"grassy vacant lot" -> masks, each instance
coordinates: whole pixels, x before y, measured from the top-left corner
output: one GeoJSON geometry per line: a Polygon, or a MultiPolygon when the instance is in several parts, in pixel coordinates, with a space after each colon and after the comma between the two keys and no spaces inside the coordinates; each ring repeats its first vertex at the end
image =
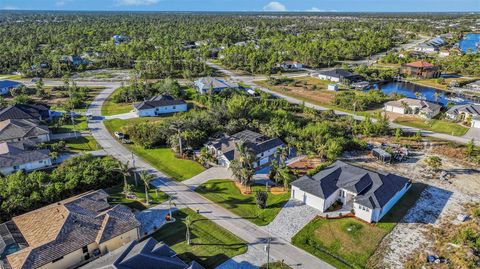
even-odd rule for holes
{"type": "MultiPolygon", "coordinates": [[[[335,97],[336,92],[327,90],[328,85],[333,82],[318,79],[313,77],[300,77],[298,78],[293,78],[298,84],[298,86],[290,86],[282,85],[272,86],[266,81],[255,81],[255,84],[279,93],[283,95],[295,98],[299,100],[320,106],[330,109],[351,113],[353,113],[353,111],[338,107],[332,104],[335,97]]],[[[380,111],[380,109],[375,110],[371,110],[359,112],[356,112],[357,115],[370,115],[375,112],[380,111]]]]}
{"type": "MultiPolygon", "coordinates": [[[[74,127],[71,120],[70,120],[65,124],[63,125],[58,128],[55,128],[54,124],[52,122],[49,127],[52,132],[52,133],[56,134],[61,133],[69,133],[74,131],[74,127]]],[[[77,116],[79,117],[75,117],[75,129],[77,132],[87,130],[87,120],[85,116],[77,116]]]]}
{"type": "Polygon", "coordinates": [[[371,256],[376,250],[383,237],[389,233],[415,203],[426,185],[415,182],[409,191],[389,212],[378,224],[368,224],[354,218],[332,219],[316,218],[308,224],[292,238],[292,243],[325,261],[338,268],[369,268],[368,262],[371,256]]]}
{"type": "Polygon", "coordinates": [[[114,93],[114,91],[105,101],[102,106],[101,111],[102,116],[107,116],[126,113],[130,112],[133,108],[133,103],[117,103],[113,102],[112,97],[114,93]]]}
{"type": "Polygon", "coordinates": [[[235,183],[230,180],[210,180],[195,190],[211,201],[216,203],[229,210],[237,215],[250,221],[257,225],[263,226],[269,224],[277,215],[290,197],[290,193],[274,195],[270,193],[267,200],[267,209],[260,209],[256,204],[255,194],[257,190],[264,190],[265,186],[252,186],[252,194],[248,195],[241,194],[240,190],[235,185],[235,183]]]}
{"type": "Polygon", "coordinates": [[[138,200],[133,200],[127,199],[123,193],[123,183],[120,184],[107,189],[105,190],[109,195],[108,201],[112,204],[123,204],[131,208],[141,210],[160,204],[168,200],[168,195],[160,191],[156,192],[153,188],[149,189],[149,199],[150,205],[147,206],[145,203],[145,194],[144,185],[142,181],[138,177],[138,183],[136,187],[133,179],[129,180],[129,184],[132,184],[134,187],[132,192],[134,193],[138,200]]]}
{"type": "Polygon", "coordinates": [[[73,138],[65,140],[66,144],[66,148],[67,147],[69,151],[74,152],[93,151],[98,150],[102,147],[99,146],[94,138],[90,136],[86,136],[88,137],[83,137],[73,138]]]}
{"type": "Polygon", "coordinates": [[[470,129],[459,124],[451,122],[444,120],[435,120],[437,119],[429,120],[425,120],[421,118],[415,117],[404,116],[398,118],[393,121],[399,124],[413,127],[425,130],[457,136],[462,136],[470,129]]]}
{"type": "Polygon", "coordinates": [[[230,258],[246,252],[246,242],[209,220],[204,218],[190,209],[182,209],[173,213],[176,222],[165,225],[152,236],[157,240],[164,242],[172,248],[178,255],[181,259],[187,262],[196,261],[206,268],[214,268],[221,264],[230,258]],[[192,244],[188,245],[185,239],[186,235],[186,228],[185,221],[188,215],[193,224],[190,227],[192,244]]]}
{"type": "MultiPolygon", "coordinates": [[[[159,170],[173,178],[180,181],[188,179],[198,174],[204,170],[203,166],[196,162],[177,158],[172,150],[168,148],[144,149],[143,147],[136,145],[126,145],[129,149],[159,170]]],[[[106,127],[112,135],[114,131],[118,130],[123,131],[124,126],[132,125],[136,123],[147,121],[161,121],[165,119],[160,117],[150,117],[148,118],[138,118],[126,120],[115,119],[103,121],[106,127]]]]}

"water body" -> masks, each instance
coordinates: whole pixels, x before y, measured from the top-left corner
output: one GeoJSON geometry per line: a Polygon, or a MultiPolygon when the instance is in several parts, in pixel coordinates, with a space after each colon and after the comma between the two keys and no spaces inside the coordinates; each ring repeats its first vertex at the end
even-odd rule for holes
{"type": "Polygon", "coordinates": [[[405,97],[417,99],[416,92],[420,92],[420,99],[433,102],[437,102],[444,106],[445,106],[450,102],[456,104],[468,104],[473,102],[466,100],[458,100],[454,101],[446,99],[452,97],[449,93],[434,88],[422,86],[410,83],[398,82],[391,82],[381,85],[375,84],[372,89],[380,90],[386,94],[395,94],[393,93],[404,95],[405,97]],[[440,94],[436,101],[435,92],[440,94]]]}
{"type": "Polygon", "coordinates": [[[471,49],[473,53],[478,53],[478,49],[477,44],[480,44],[480,33],[468,33],[470,34],[466,34],[463,39],[459,41],[459,46],[462,52],[466,53],[471,49]]]}

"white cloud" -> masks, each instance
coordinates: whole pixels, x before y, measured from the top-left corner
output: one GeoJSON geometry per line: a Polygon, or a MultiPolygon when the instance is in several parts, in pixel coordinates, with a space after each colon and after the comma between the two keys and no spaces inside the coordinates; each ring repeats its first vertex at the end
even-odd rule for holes
{"type": "Polygon", "coordinates": [[[56,1],[55,5],[58,7],[62,7],[66,5],[68,3],[74,1],[72,0],[59,0],[57,1],[56,1]]]}
{"type": "Polygon", "coordinates": [[[265,6],[263,8],[264,11],[285,11],[287,10],[286,7],[284,7],[286,6],[279,2],[273,1],[271,2],[265,6]]]}
{"type": "Polygon", "coordinates": [[[18,7],[11,5],[6,5],[2,7],[1,10],[17,10],[18,8],[18,7]]]}
{"type": "Polygon", "coordinates": [[[159,0],[117,0],[116,3],[120,6],[135,6],[146,5],[150,5],[155,4],[159,2],[159,0]]]}
{"type": "Polygon", "coordinates": [[[308,12],[324,12],[325,10],[317,8],[318,7],[312,7],[312,8],[305,10],[308,12]]]}

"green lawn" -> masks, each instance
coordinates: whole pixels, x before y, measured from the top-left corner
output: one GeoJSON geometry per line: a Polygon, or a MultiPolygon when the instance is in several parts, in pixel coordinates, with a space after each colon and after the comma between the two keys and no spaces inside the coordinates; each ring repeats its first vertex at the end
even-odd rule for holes
{"type": "MultiPolygon", "coordinates": [[[[65,124],[63,125],[58,128],[55,128],[55,124],[51,123],[49,127],[52,132],[52,133],[56,134],[61,133],[67,133],[72,132],[74,131],[74,127],[71,120],[70,120],[65,124]]],[[[74,121],[75,123],[75,129],[77,132],[87,130],[88,126],[87,125],[87,120],[85,116],[77,116],[74,121]]]]}
{"type": "Polygon", "coordinates": [[[112,93],[105,101],[102,106],[101,111],[102,116],[109,116],[113,115],[126,113],[130,112],[133,108],[133,103],[116,103],[110,98],[112,97],[114,93],[112,93]]]}
{"type": "Polygon", "coordinates": [[[395,118],[394,122],[399,124],[408,126],[439,133],[443,133],[456,136],[462,136],[470,129],[459,124],[451,122],[444,120],[435,120],[437,119],[430,120],[426,120],[421,118],[413,117],[400,117],[396,119],[395,118]]]}
{"type": "Polygon", "coordinates": [[[133,200],[127,199],[123,193],[123,183],[112,187],[105,190],[109,195],[108,201],[112,204],[123,204],[131,208],[141,210],[160,204],[168,200],[168,195],[158,190],[158,196],[156,190],[152,188],[149,189],[149,199],[150,205],[147,206],[145,203],[145,194],[144,185],[138,176],[138,183],[136,187],[133,179],[128,180],[130,185],[131,183],[134,187],[133,191],[138,200],[133,200]]]}
{"type": "Polygon", "coordinates": [[[211,180],[201,185],[201,186],[195,190],[211,201],[216,203],[229,210],[235,214],[252,222],[257,225],[263,226],[269,224],[277,215],[290,197],[290,193],[274,195],[270,193],[267,200],[267,209],[259,209],[256,203],[255,192],[258,190],[264,190],[266,186],[252,186],[252,194],[244,196],[231,180],[220,180],[211,180]]]}
{"type": "Polygon", "coordinates": [[[67,149],[72,152],[95,151],[101,149],[101,147],[99,146],[94,138],[90,136],[85,137],[81,136],[83,137],[73,138],[65,140],[67,149]]]}
{"type": "Polygon", "coordinates": [[[245,253],[247,249],[246,244],[243,240],[209,220],[204,218],[190,209],[182,209],[173,213],[173,215],[176,220],[174,223],[166,224],[152,236],[157,240],[164,242],[172,248],[178,255],[178,257],[187,262],[196,261],[206,268],[214,268],[231,258],[240,254],[245,253]],[[188,245],[185,239],[186,235],[186,229],[185,220],[188,215],[193,224],[190,227],[192,244],[188,245]]]}
{"type": "MultiPolygon", "coordinates": [[[[200,164],[194,161],[176,158],[174,152],[169,148],[144,149],[143,147],[136,145],[126,145],[129,149],[159,170],[173,178],[180,181],[188,179],[200,173],[205,170],[200,164]]],[[[165,119],[161,117],[149,117],[147,118],[138,118],[126,120],[114,119],[104,121],[104,124],[111,134],[115,131],[123,131],[126,126],[141,122],[150,121],[161,121],[165,119]]]]}
{"type": "Polygon", "coordinates": [[[295,246],[299,247],[338,268],[369,268],[369,260],[375,251],[381,241],[397,224],[415,203],[426,186],[420,183],[414,183],[409,191],[405,195],[389,212],[378,224],[371,225],[353,218],[331,219],[317,218],[313,220],[308,224],[292,238],[292,242],[295,246]]]}

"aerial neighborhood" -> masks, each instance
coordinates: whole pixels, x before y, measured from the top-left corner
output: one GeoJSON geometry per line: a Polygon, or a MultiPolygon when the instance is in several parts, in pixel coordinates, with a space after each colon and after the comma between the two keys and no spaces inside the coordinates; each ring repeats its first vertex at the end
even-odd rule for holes
{"type": "MultiPolygon", "coordinates": [[[[275,1],[254,8],[263,12],[216,12],[211,0],[206,0],[200,5],[191,0],[189,12],[156,12],[161,4],[178,10],[170,1],[116,1],[111,7],[102,2],[64,1],[53,6],[26,1],[40,9],[52,8],[56,11],[0,10],[0,232],[0,269],[157,269],[342,268],[480,268],[480,18],[478,12],[397,12],[382,1],[373,1],[383,12],[325,12],[317,6],[300,13],[289,1],[275,1]]],[[[352,4],[353,9],[368,10],[372,7],[370,3],[352,4]]],[[[463,3],[454,3],[462,11],[463,3]]]]}

